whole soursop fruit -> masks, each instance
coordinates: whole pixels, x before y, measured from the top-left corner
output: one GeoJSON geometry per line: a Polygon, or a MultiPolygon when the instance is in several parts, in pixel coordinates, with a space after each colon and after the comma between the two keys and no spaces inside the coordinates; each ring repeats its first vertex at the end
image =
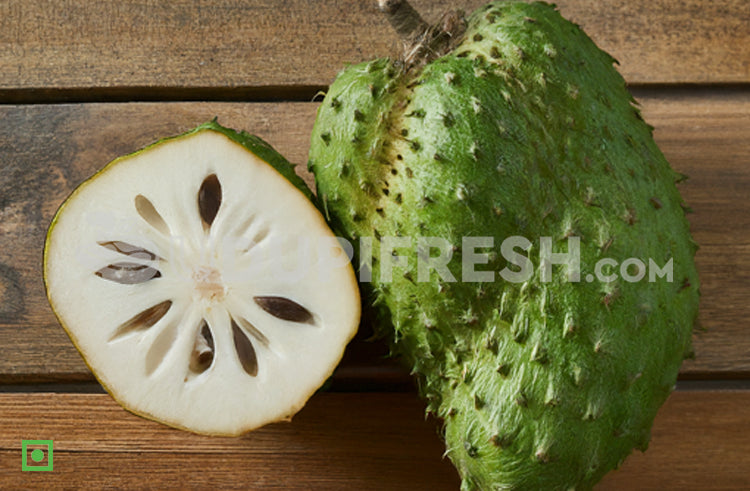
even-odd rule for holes
{"type": "Polygon", "coordinates": [[[312,136],[309,167],[315,174],[319,199],[335,230],[354,243],[363,288],[374,308],[378,328],[391,339],[393,350],[412,366],[429,410],[443,420],[447,454],[460,472],[463,489],[588,489],[636,448],[646,450],[655,413],[673,389],[682,359],[690,354],[691,333],[697,313],[698,279],[693,260],[695,249],[675,182],[682,177],[670,169],[608,55],[597,48],[579,27],[562,18],[552,5],[494,1],[465,18],[456,13],[445,15],[438,26],[425,28],[397,1],[393,23],[404,32],[415,31],[402,59],[384,58],[347,67],[332,84],[319,110],[312,136]]]}

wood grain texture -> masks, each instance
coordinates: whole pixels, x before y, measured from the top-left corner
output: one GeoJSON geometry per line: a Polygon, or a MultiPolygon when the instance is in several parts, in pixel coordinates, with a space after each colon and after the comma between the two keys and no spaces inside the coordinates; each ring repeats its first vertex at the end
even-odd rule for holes
{"type": "Polygon", "coordinates": [[[105,395],[0,394],[0,488],[11,489],[28,486],[101,488],[111,486],[130,489],[199,488],[358,490],[408,489],[416,483],[423,489],[458,489],[458,478],[448,461],[442,459],[443,448],[433,421],[425,421],[422,404],[413,394],[325,394],[314,397],[292,422],[271,425],[238,438],[205,437],[173,429],[140,418],[124,411],[105,395]],[[54,439],[53,473],[21,473],[20,439],[54,439]]]}
{"type": "Polygon", "coordinates": [[[750,392],[733,392],[707,391],[703,392],[676,392],[672,394],[658,414],[652,429],[652,439],[646,453],[634,452],[619,469],[606,476],[596,489],[603,491],[616,490],[662,491],[667,490],[750,490],[750,441],[747,437],[750,432],[750,392]]]}
{"type": "Polygon", "coordinates": [[[678,187],[684,199],[694,212],[688,216],[694,237],[701,247],[696,256],[701,283],[700,324],[704,330],[695,336],[695,360],[687,360],[683,367],[683,373],[698,377],[710,377],[711,372],[721,372],[726,376],[747,376],[750,372],[750,234],[750,125],[750,94],[743,92],[717,92],[710,94],[673,90],[666,94],[645,90],[640,97],[645,119],[655,126],[654,137],[674,169],[690,177],[678,187]]]}
{"type": "MultiPolygon", "coordinates": [[[[376,1],[238,0],[149,2],[137,0],[86,0],[80,1],[10,0],[0,3],[0,93],[5,100],[19,99],[30,100],[57,91],[73,91],[73,97],[86,98],[94,94],[140,97],[174,97],[173,88],[185,89],[184,94],[208,94],[227,98],[251,94],[272,97],[286,87],[325,87],[345,64],[398,53],[399,41],[375,6],[376,1]]],[[[737,83],[750,82],[750,4],[745,0],[689,0],[678,2],[644,0],[559,0],[558,4],[563,14],[581,25],[601,47],[620,61],[622,72],[629,83],[737,83]]],[[[419,0],[412,2],[425,18],[433,21],[447,8],[456,6],[454,2],[419,0]]],[[[486,3],[482,0],[469,0],[459,5],[467,11],[486,3]]]]}
{"type": "MultiPolygon", "coordinates": [[[[412,394],[371,393],[367,394],[317,394],[291,423],[271,425],[239,438],[219,438],[194,435],[141,419],[121,409],[107,395],[59,394],[0,394],[0,486],[6,489],[37,487],[202,488],[208,486],[252,489],[399,490],[457,490],[459,481],[449,462],[441,457],[443,451],[434,420],[424,420],[421,402],[412,394]],[[21,472],[21,439],[54,439],[54,471],[42,473],[21,472]]],[[[750,391],[674,392],[655,420],[649,451],[632,453],[621,469],[608,474],[597,490],[693,490],[746,489],[750,484],[750,441],[746,437],[750,429],[750,391]]]]}
{"type": "MultiPolygon", "coordinates": [[[[311,103],[168,103],[0,106],[0,158],[0,335],[4,340],[0,362],[0,381],[85,380],[92,377],[48,307],[41,278],[42,253],[46,228],[58,207],[73,188],[109,160],[132,151],[166,135],[175,134],[218,115],[221,123],[260,134],[293,162],[305,163],[310,131],[317,104],[311,103]]],[[[747,334],[750,311],[750,168],[750,93],[738,91],[701,93],[639,93],[646,119],[656,126],[655,137],[675,169],[692,177],[680,186],[686,202],[696,211],[690,217],[695,238],[702,247],[697,257],[702,282],[701,324],[707,330],[695,336],[696,360],[685,363],[682,375],[694,377],[732,377],[750,375],[750,338],[747,334]]],[[[380,380],[408,386],[408,375],[392,361],[383,360],[386,350],[382,345],[364,342],[368,334],[366,327],[349,349],[337,375],[348,386],[380,380]]],[[[311,178],[303,163],[296,169],[310,184],[311,178]]]]}

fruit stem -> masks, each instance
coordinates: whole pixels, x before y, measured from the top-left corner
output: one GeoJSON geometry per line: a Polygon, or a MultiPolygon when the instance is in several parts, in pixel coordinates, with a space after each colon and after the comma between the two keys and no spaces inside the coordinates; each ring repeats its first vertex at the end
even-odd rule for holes
{"type": "Polygon", "coordinates": [[[438,23],[432,26],[424,21],[418,12],[405,0],[378,0],[379,10],[387,15],[389,21],[404,43],[404,51],[401,59],[406,71],[421,67],[433,60],[450,52],[461,40],[466,28],[466,21],[462,11],[449,11],[442,16],[438,23]]]}
{"type": "Polygon", "coordinates": [[[404,42],[408,42],[413,40],[424,33],[430,27],[415,9],[411,6],[407,0],[378,0],[378,4],[379,10],[387,15],[389,21],[394,29],[404,42]]]}

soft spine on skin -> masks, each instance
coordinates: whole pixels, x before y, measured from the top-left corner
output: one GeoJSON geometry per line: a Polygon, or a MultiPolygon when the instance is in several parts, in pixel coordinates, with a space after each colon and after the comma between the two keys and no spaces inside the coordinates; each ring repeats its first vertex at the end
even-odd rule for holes
{"type": "MultiPolygon", "coordinates": [[[[633,448],[646,450],[654,414],[672,391],[682,359],[690,354],[691,333],[697,313],[698,279],[693,260],[695,249],[675,182],[682,177],[670,169],[612,61],[575,25],[563,19],[553,7],[544,3],[494,2],[466,17],[450,13],[426,34],[419,20],[395,20],[411,38],[406,50],[412,58],[385,58],[350,66],[340,73],[322,102],[313,131],[309,167],[315,175],[320,206],[337,232],[359,246],[359,238],[372,238],[372,282],[363,283],[377,328],[412,368],[430,412],[441,418],[448,455],[459,471],[464,489],[588,489],[624,460],[633,448]],[[638,258],[661,267],[672,261],[673,279],[602,282],[585,280],[601,258],[638,258]],[[415,237],[439,237],[454,245],[449,269],[457,282],[442,281],[433,270],[430,282],[417,281],[415,237]],[[563,266],[554,266],[551,281],[543,281],[539,259],[540,237],[550,237],[554,253],[566,253],[570,237],[580,237],[581,282],[569,282],[563,266]],[[474,269],[495,272],[493,282],[462,283],[461,254],[462,237],[493,237],[488,263],[474,269]],[[499,250],[504,239],[522,235],[533,244],[524,254],[533,262],[534,276],[521,283],[504,282],[497,273],[509,265],[499,250]],[[397,250],[410,263],[410,270],[394,267],[391,282],[380,277],[380,238],[412,237],[412,247],[397,250]]],[[[386,2],[387,12],[402,9],[399,2],[386,2]]]]}

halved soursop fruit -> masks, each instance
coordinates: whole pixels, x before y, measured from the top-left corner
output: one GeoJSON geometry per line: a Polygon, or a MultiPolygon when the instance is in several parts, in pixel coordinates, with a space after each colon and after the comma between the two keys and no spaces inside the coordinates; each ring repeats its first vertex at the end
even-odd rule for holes
{"type": "Polygon", "coordinates": [[[359,325],[359,292],[347,255],[312,202],[310,192],[288,162],[258,137],[229,130],[212,121],[180,136],[162,140],[142,150],[116,160],[78,187],[59,209],[49,229],[45,250],[44,272],[49,301],[64,328],[99,381],[122,406],[136,414],[176,427],[204,434],[237,435],[268,423],[290,418],[330,376],[359,325]]]}
{"type": "Polygon", "coordinates": [[[495,1],[467,16],[450,12],[435,27],[427,27],[402,0],[380,0],[399,32],[412,33],[402,56],[351,65],[338,75],[320,106],[312,134],[309,167],[315,174],[318,196],[335,229],[356,245],[368,303],[375,306],[378,327],[416,374],[429,410],[442,420],[448,456],[460,472],[463,489],[552,490],[589,489],[634,449],[646,449],[654,416],[674,386],[683,357],[690,354],[691,334],[698,308],[698,278],[693,258],[696,249],[675,183],[682,177],[670,169],[612,61],[578,26],[562,18],[553,6],[539,2],[495,1]]]}

